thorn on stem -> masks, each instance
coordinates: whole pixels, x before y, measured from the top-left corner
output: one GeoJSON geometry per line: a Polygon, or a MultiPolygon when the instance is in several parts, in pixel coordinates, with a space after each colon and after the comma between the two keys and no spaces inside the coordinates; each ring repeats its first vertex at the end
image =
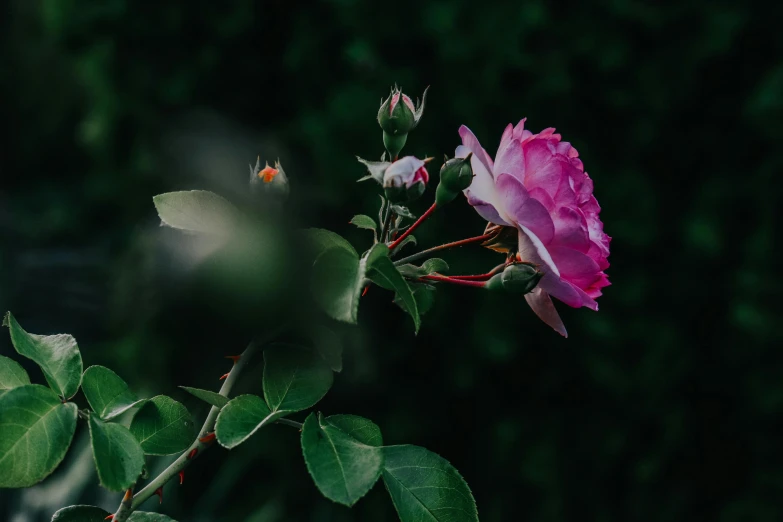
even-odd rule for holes
{"type": "Polygon", "coordinates": [[[223,380],[227,378],[229,376],[230,372],[228,373],[227,373],[223,375],[219,378],[219,380],[223,380]]]}
{"type": "Polygon", "coordinates": [[[369,289],[369,286],[366,286],[363,290],[361,296],[364,297],[367,293],[369,289]]]}
{"type": "Polygon", "coordinates": [[[111,514],[107,516],[103,519],[106,520],[113,520],[113,519],[115,515],[113,514],[111,514]]]}
{"type": "Polygon", "coordinates": [[[224,358],[231,359],[232,359],[234,364],[235,364],[240,360],[241,356],[242,355],[235,355],[231,356],[227,356],[224,358]]]}
{"type": "Polygon", "coordinates": [[[198,452],[198,448],[193,448],[188,455],[188,459],[191,460],[196,456],[198,452]]]}
{"type": "Polygon", "coordinates": [[[163,490],[162,486],[155,490],[155,495],[159,496],[159,504],[162,504],[163,498],[163,490]]]}
{"type": "Polygon", "coordinates": [[[202,444],[206,444],[210,443],[214,441],[216,436],[215,432],[213,431],[202,437],[198,439],[202,444]]]}
{"type": "Polygon", "coordinates": [[[182,470],[178,473],[180,481],[180,485],[182,485],[184,481],[184,478],[185,474],[184,470],[182,470]]]}
{"type": "Polygon", "coordinates": [[[126,490],[123,500],[123,502],[127,502],[131,500],[133,497],[133,490],[130,488],[126,490]]]}

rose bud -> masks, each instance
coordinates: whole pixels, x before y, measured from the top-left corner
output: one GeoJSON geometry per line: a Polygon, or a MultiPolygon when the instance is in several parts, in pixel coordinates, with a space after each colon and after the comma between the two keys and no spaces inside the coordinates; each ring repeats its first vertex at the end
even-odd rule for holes
{"type": "Polygon", "coordinates": [[[391,164],[383,173],[383,185],[387,198],[391,201],[395,203],[406,201],[413,201],[422,195],[429,180],[429,175],[424,165],[432,158],[421,160],[413,156],[407,156],[391,164]]]}
{"type": "Polygon", "coordinates": [[[486,284],[486,288],[492,290],[498,290],[502,289],[510,293],[526,294],[532,291],[544,275],[534,264],[522,262],[509,265],[500,273],[492,277],[486,284]]]}
{"type": "Polygon", "coordinates": [[[251,190],[255,193],[268,195],[280,201],[285,201],[288,197],[290,189],[287,177],[279,161],[275,161],[275,167],[270,167],[267,162],[263,169],[260,167],[260,157],[254,167],[250,167],[251,176],[250,181],[251,190]]]}
{"type": "Polygon", "coordinates": [[[417,126],[422,116],[426,100],[427,89],[425,89],[421,102],[414,105],[410,97],[404,94],[395,86],[386,100],[382,102],[378,112],[377,119],[383,131],[384,144],[391,158],[396,159],[404,146],[409,132],[417,126]]]}
{"type": "Polygon", "coordinates": [[[446,161],[440,171],[440,181],[436,190],[436,205],[441,206],[455,199],[461,192],[469,187],[473,179],[473,173],[471,165],[472,152],[466,158],[454,158],[446,161]]]}

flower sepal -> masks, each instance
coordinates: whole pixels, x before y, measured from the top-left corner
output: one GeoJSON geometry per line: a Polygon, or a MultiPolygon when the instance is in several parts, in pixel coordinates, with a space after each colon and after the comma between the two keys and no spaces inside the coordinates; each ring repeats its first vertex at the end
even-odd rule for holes
{"type": "Polygon", "coordinates": [[[501,273],[497,274],[488,280],[484,288],[491,290],[502,290],[510,293],[519,294],[526,294],[531,292],[538,284],[544,274],[532,263],[521,262],[508,265],[501,273]]]}
{"type": "Polygon", "coordinates": [[[447,159],[440,171],[440,181],[436,190],[436,204],[441,206],[453,200],[466,189],[471,185],[473,178],[473,171],[471,165],[472,151],[464,158],[457,158],[447,159]]]}

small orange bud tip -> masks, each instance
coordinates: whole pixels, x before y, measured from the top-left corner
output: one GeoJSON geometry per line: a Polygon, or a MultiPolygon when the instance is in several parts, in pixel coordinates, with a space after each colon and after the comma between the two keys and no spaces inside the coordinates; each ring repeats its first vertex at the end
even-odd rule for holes
{"type": "Polygon", "coordinates": [[[198,452],[198,448],[193,448],[188,455],[188,460],[192,459],[196,456],[198,452]]]}
{"type": "Polygon", "coordinates": [[[223,375],[219,378],[219,380],[223,380],[227,378],[229,376],[230,372],[228,373],[227,373],[223,375]]]}
{"type": "Polygon", "coordinates": [[[275,177],[278,174],[279,170],[271,167],[267,163],[265,168],[258,172],[258,177],[263,180],[264,183],[270,183],[275,177]]]}
{"type": "Polygon", "coordinates": [[[184,470],[182,470],[178,473],[180,481],[180,485],[182,485],[184,481],[184,478],[185,474],[184,470]]]}
{"type": "Polygon", "coordinates": [[[163,498],[163,491],[162,486],[155,491],[155,495],[159,496],[159,504],[162,504],[163,498]]]}
{"type": "Polygon", "coordinates": [[[212,432],[203,437],[199,438],[199,442],[206,444],[211,442],[215,440],[216,434],[215,436],[215,432],[212,432]]]}

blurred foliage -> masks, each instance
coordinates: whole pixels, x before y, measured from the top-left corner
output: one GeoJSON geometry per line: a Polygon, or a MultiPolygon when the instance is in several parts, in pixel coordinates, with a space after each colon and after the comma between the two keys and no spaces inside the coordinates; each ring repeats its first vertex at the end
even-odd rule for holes
{"type": "MultiPolygon", "coordinates": [[[[344,328],[345,367],[321,407],[324,412],[361,414],[381,426],[386,443],[417,443],[441,454],[457,467],[473,489],[483,521],[781,521],[783,485],[783,358],[781,347],[779,246],[783,119],[783,44],[779,29],[783,3],[716,1],[488,2],[401,0],[388,5],[368,0],[187,2],[11,0],[0,6],[3,56],[0,83],[6,125],[0,194],[0,302],[36,333],[70,332],[78,339],[86,362],[114,367],[142,396],[171,392],[200,415],[205,409],[173,385],[217,386],[221,356],[238,352],[275,303],[259,299],[248,309],[228,291],[210,291],[186,238],[159,227],[150,197],[162,191],[199,188],[240,201],[246,192],[247,163],[280,157],[291,182],[293,226],[324,226],[366,245],[368,234],[347,224],[354,213],[376,214],[378,198],[368,184],[354,183],[364,172],[354,155],[375,159],[383,150],[375,105],[395,81],[414,97],[431,84],[426,114],[404,150],[417,156],[452,154],[464,122],[492,153],[506,124],[525,116],[533,132],[552,125],[576,146],[595,184],[606,230],[613,237],[609,286],[596,313],[559,307],[571,335],[564,341],[538,321],[520,298],[441,288],[417,338],[387,292],[371,291],[364,300],[358,328],[344,328]]],[[[256,443],[204,456],[182,487],[169,486],[163,509],[180,520],[323,521],[396,519],[379,485],[351,511],[321,498],[307,474],[296,437],[284,427],[259,435],[256,443]]],[[[101,490],[77,443],[63,468],[37,489],[0,492],[0,519],[45,520],[61,505],[86,501],[113,510],[119,499],[101,490]]],[[[480,233],[484,225],[468,206],[458,200],[416,233],[421,247],[480,233]]],[[[446,256],[455,273],[481,272],[497,263],[493,253],[467,246],[446,256]]],[[[0,353],[12,354],[7,337],[0,335],[0,353]]],[[[247,378],[245,392],[261,385],[247,378]]]]}

